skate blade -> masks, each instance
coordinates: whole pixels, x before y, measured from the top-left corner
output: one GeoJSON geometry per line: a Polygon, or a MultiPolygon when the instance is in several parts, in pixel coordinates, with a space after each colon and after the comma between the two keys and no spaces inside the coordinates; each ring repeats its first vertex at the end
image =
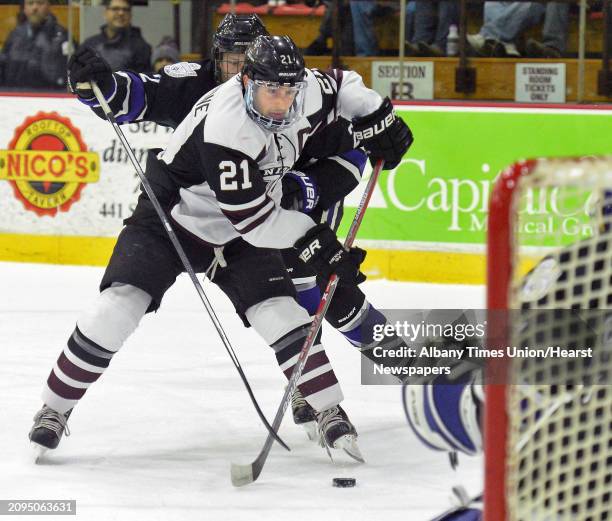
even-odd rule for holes
{"type": "Polygon", "coordinates": [[[35,465],[41,463],[44,459],[45,454],[47,453],[49,449],[48,448],[38,444],[34,442],[31,442],[31,448],[33,455],[35,465]]]}
{"type": "Polygon", "coordinates": [[[315,421],[310,421],[312,422],[302,423],[301,425],[304,429],[309,440],[310,441],[314,441],[314,442],[318,441],[317,430],[317,425],[315,421]]]}
{"type": "Polygon", "coordinates": [[[344,435],[334,442],[334,448],[342,450],[349,456],[356,461],[361,463],[365,463],[365,460],[357,444],[357,437],[353,435],[344,435]]]}

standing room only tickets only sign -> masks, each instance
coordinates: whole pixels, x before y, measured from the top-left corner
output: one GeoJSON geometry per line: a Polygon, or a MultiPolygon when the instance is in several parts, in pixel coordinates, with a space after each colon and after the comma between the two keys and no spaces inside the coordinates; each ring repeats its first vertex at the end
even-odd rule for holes
{"type": "MultiPolygon", "coordinates": [[[[436,104],[397,104],[397,111],[413,130],[415,143],[396,170],[383,172],[359,233],[359,240],[370,249],[370,273],[397,278],[420,278],[410,267],[418,264],[413,257],[405,257],[406,262],[396,262],[412,252],[427,252],[423,262],[431,264],[432,256],[446,255],[457,252],[483,256],[488,200],[496,177],[503,168],[522,158],[552,156],[580,156],[610,153],[609,137],[612,133],[610,111],[591,108],[549,108],[436,104]],[[395,273],[389,273],[389,264],[395,264],[395,273]]],[[[107,258],[124,219],[130,215],[139,193],[139,180],[110,126],[70,96],[26,97],[0,95],[0,108],[4,123],[0,129],[0,202],[4,217],[0,234],[0,258],[7,260],[30,260],[103,264],[107,258]],[[61,248],[73,248],[74,252],[62,256],[61,248]]],[[[572,235],[589,235],[580,210],[568,212],[558,206],[554,194],[536,195],[523,212],[535,214],[552,211],[554,218],[543,224],[540,218],[534,227],[549,226],[551,231],[572,235]]],[[[170,130],[152,123],[124,125],[124,131],[143,167],[147,149],[165,146],[170,130]]],[[[361,195],[358,189],[347,198],[348,216],[361,195]]],[[[350,221],[346,218],[340,231],[345,231],[350,221]]],[[[583,211],[588,212],[589,201],[584,200],[583,211]]]]}

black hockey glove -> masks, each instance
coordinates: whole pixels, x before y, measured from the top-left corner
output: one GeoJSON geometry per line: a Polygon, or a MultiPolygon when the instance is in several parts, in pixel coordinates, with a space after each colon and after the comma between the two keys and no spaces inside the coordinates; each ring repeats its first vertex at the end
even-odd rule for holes
{"type": "Polygon", "coordinates": [[[283,195],[281,201],[281,208],[296,210],[308,214],[316,207],[319,199],[319,192],[318,187],[315,181],[305,173],[298,171],[289,171],[282,177],[282,185],[283,195]]]}
{"type": "Polygon", "coordinates": [[[413,135],[409,128],[402,119],[396,116],[388,96],[376,111],[368,115],[353,120],[353,131],[355,136],[369,153],[372,160],[385,159],[384,169],[390,170],[396,167],[413,142],[413,135]]]}
{"type": "Polygon", "coordinates": [[[71,57],[68,63],[68,82],[72,92],[83,98],[92,98],[94,95],[92,89],[85,89],[77,88],[77,83],[88,82],[92,80],[97,82],[99,87],[104,95],[108,95],[113,87],[114,81],[111,68],[104,58],[91,48],[87,47],[80,47],[71,57]]]}
{"type": "Polygon", "coordinates": [[[327,224],[319,224],[308,231],[294,246],[298,251],[300,259],[315,270],[317,274],[327,279],[334,273],[340,278],[339,284],[356,285],[366,280],[366,276],[358,269],[366,256],[366,251],[354,246],[347,252],[338,240],[335,234],[327,224]]]}

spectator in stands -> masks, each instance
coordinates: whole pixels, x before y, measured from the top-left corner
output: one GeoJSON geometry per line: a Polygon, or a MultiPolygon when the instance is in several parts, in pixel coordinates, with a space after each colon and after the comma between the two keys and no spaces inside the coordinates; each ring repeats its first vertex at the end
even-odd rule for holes
{"type": "Polygon", "coordinates": [[[360,56],[376,56],[378,53],[378,48],[376,36],[374,29],[374,12],[376,8],[376,1],[372,0],[350,0],[350,7],[353,30],[353,39],[355,55],[360,56]]]}
{"type": "Polygon", "coordinates": [[[526,55],[530,57],[543,58],[561,58],[566,50],[569,26],[569,14],[570,4],[561,2],[550,2],[546,6],[541,42],[534,39],[528,39],[526,43],[526,55]]]}
{"type": "Polygon", "coordinates": [[[412,38],[407,38],[405,53],[410,56],[445,56],[447,36],[451,25],[457,26],[459,22],[459,3],[455,0],[442,0],[437,3],[426,0],[416,0],[414,10],[414,32],[412,38]]]}
{"type": "MultiPolygon", "coordinates": [[[[309,55],[321,55],[330,54],[331,50],[327,46],[327,39],[333,37],[332,0],[305,0],[305,4],[310,7],[316,7],[321,3],[325,4],[326,9],[319,28],[319,34],[315,40],[304,50],[304,54],[309,55]]],[[[338,0],[341,41],[340,54],[345,55],[353,55],[353,33],[350,6],[346,0],[338,0]]]]}
{"type": "Polygon", "coordinates": [[[405,28],[405,43],[414,41],[414,23],[416,4],[415,0],[411,0],[406,3],[405,28]]]}
{"type": "Polygon", "coordinates": [[[467,40],[474,53],[480,56],[520,57],[515,41],[524,30],[539,23],[544,15],[543,38],[543,43],[532,40],[528,43],[526,50],[529,55],[536,57],[559,58],[565,51],[567,38],[569,18],[569,4],[562,2],[551,2],[544,4],[537,2],[496,2],[490,1],[485,3],[484,10],[484,23],[479,33],[468,35],[467,40]]]}
{"type": "Polygon", "coordinates": [[[57,21],[54,15],[50,13],[49,0],[25,0],[23,10],[26,21],[19,25],[10,33],[0,54],[0,85],[18,87],[43,88],[64,88],[66,83],[66,68],[69,45],[67,31],[57,21]]]}
{"type": "Polygon", "coordinates": [[[160,42],[160,44],[153,49],[152,56],[152,60],[153,72],[158,73],[164,66],[176,63],[180,61],[180,57],[177,43],[171,36],[164,36],[160,42]]]}
{"type": "Polygon", "coordinates": [[[131,0],[104,0],[105,11],[104,15],[106,23],[101,28],[100,33],[85,40],[82,45],[90,47],[100,54],[109,64],[112,70],[131,70],[137,72],[146,72],[151,70],[151,46],[142,38],[140,29],[131,25],[131,0]]]}

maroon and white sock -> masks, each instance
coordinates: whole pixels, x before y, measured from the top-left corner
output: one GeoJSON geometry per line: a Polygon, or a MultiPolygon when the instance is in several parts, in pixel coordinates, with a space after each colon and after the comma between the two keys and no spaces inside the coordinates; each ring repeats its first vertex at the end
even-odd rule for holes
{"type": "Polygon", "coordinates": [[[43,389],[42,398],[45,404],[60,413],[64,413],[73,408],[83,396],[88,388],[99,378],[109,365],[112,358],[136,328],[149,306],[151,298],[147,293],[133,286],[121,284],[105,289],[98,297],[91,308],[86,311],[78,320],[77,325],[52,370],[43,389]]]}
{"type": "MultiPolygon", "coordinates": [[[[311,347],[301,376],[298,381],[298,388],[306,400],[316,411],[320,412],[340,403],[344,397],[335,374],[322,344],[319,343],[311,347]]],[[[291,376],[308,332],[308,326],[294,331],[272,344],[278,363],[288,380],[291,376]]]]}
{"type": "MultiPolygon", "coordinates": [[[[307,311],[303,308],[291,297],[274,297],[257,304],[249,308],[246,313],[249,322],[259,335],[274,349],[278,363],[286,377],[290,378],[307,334],[311,321],[307,311]]],[[[318,412],[325,410],[340,403],[344,397],[337,379],[322,345],[318,342],[311,347],[301,378],[298,381],[298,386],[307,402],[318,412]]]]}
{"type": "Polygon", "coordinates": [[[77,326],[68,341],[66,346],[60,355],[47,380],[42,396],[44,403],[60,413],[64,413],[73,408],[76,403],[82,398],[89,386],[97,380],[109,365],[114,353],[98,345],[83,334],[77,326]]]}

